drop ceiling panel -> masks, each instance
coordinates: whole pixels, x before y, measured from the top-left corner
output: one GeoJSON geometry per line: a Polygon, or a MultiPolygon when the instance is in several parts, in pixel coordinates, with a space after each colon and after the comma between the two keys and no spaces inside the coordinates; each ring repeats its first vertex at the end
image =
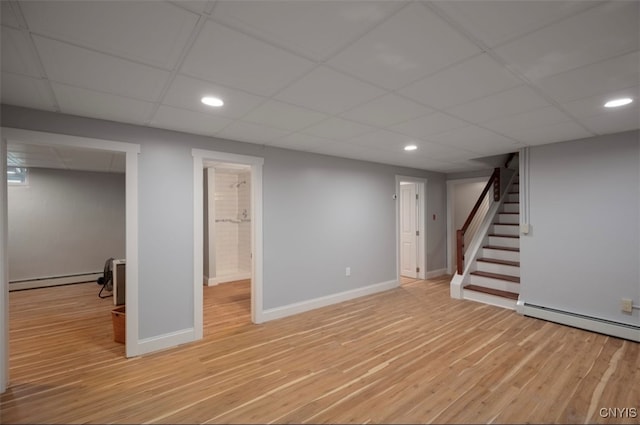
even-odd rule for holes
{"type": "Polygon", "coordinates": [[[210,1],[206,0],[177,0],[169,2],[179,7],[184,8],[191,11],[199,14],[206,12],[209,7],[216,1],[214,0],[210,1]]]}
{"type": "Polygon", "coordinates": [[[286,88],[276,96],[277,99],[330,114],[338,114],[381,95],[385,93],[385,91],[352,77],[343,74],[325,66],[318,66],[314,70],[286,88]]]}
{"type": "Polygon", "coordinates": [[[309,135],[336,140],[344,140],[358,136],[367,133],[375,131],[376,128],[340,118],[338,117],[330,117],[322,121],[309,127],[306,128],[301,132],[309,135]]]}
{"type": "Polygon", "coordinates": [[[583,127],[572,121],[565,121],[537,128],[532,127],[520,130],[518,133],[518,140],[527,145],[537,145],[558,142],[565,140],[570,140],[583,138],[593,136],[594,134],[587,131],[583,127]]]}
{"type": "Polygon", "coordinates": [[[620,56],[576,69],[544,78],[537,83],[546,93],[559,103],[566,103],[585,97],[611,93],[621,89],[636,85],[640,82],[640,53],[637,51],[629,54],[620,56]]]}
{"type": "Polygon", "coordinates": [[[319,112],[313,111],[273,100],[269,100],[251,111],[244,117],[244,121],[265,125],[284,130],[295,131],[309,126],[322,120],[328,116],[319,112]]]}
{"type": "Polygon", "coordinates": [[[290,134],[290,132],[254,123],[239,121],[235,121],[218,133],[217,137],[260,144],[265,144],[290,134]]]}
{"type": "Polygon", "coordinates": [[[640,2],[612,1],[551,25],[514,41],[497,49],[496,53],[530,79],[535,80],[563,72],[623,54],[638,50],[638,35],[640,31],[638,20],[640,2]]]}
{"type": "Polygon", "coordinates": [[[32,48],[30,41],[22,31],[15,29],[2,26],[1,32],[1,60],[2,72],[6,71],[34,77],[40,77],[40,73],[36,55],[32,48]]]}
{"type": "Polygon", "coordinates": [[[132,62],[52,40],[39,37],[33,37],[41,57],[48,78],[53,81],[87,89],[148,101],[156,101],[169,76],[168,72],[132,62]]]}
{"type": "Polygon", "coordinates": [[[521,113],[549,105],[546,101],[529,87],[523,85],[458,106],[447,110],[450,114],[474,123],[482,123],[500,117],[521,113]]]}
{"type": "Polygon", "coordinates": [[[328,61],[330,65],[380,86],[390,89],[397,89],[459,61],[480,52],[478,48],[423,5],[418,3],[412,3],[378,26],[337,55],[328,61]]]}
{"type": "Polygon", "coordinates": [[[429,136],[469,125],[468,123],[459,119],[443,113],[439,112],[433,114],[408,121],[392,126],[391,129],[398,132],[420,139],[428,139],[429,136]]]}
{"type": "Polygon", "coordinates": [[[87,47],[167,69],[174,67],[183,48],[198,19],[197,15],[165,2],[155,1],[98,1],[94,2],[74,1],[59,2],[43,1],[21,2],[22,11],[31,31],[87,47]]]}
{"type": "Polygon", "coordinates": [[[181,72],[187,75],[197,77],[216,83],[244,90],[254,94],[265,96],[270,96],[311,69],[312,62],[249,36],[210,21],[204,26],[184,62],[181,72]]]}
{"type": "Polygon", "coordinates": [[[422,103],[441,109],[452,107],[478,98],[514,87],[523,83],[487,54],[482,54],[441,71],[436,74],[416,82],[400,90],[399,92],[422,103]]]}
{"type": "Polygon", "coordinates": [[[56,83],[52,83],[53,90],[61,110],[65,113],[122,122],[137,124],[144,124],[151,112],[152,108],[152,104],[150,103],[115,95],[88,90],[56,83]]]}
{"type": "Polygon", "coordinates": [[[414,142],[418,148],[416,151],[405,153],[408,155],[416,154],[416,156],[447,161],[462,160],[475,156],[476,154],[467,150],[426,141],[419,140],[414,142]]]}
{"type": "MultiPolygon", "coordinates": [[[[618,110],[613,113],[606,111],[600,114],[591,116],[587,120],[583,120],[586,127],[599,134],[605,134],[622,131],[632,130],[640,128],[640,105],[637,103],[629,106],[625,109],[618,110]]],[[[564,138],[560,140],[571,140],[564,138]]]]}
{"type": "Polygon", "coordinates": [[[427,107],[395,94],[387,94],[366,103],[342,114],[342,117],[366,124],[384,127],[406,121],[432,113],[433,109],[427,107]]]}
{"type": "Polygon", "coordinates": [[[324,148],[335,143],[331,140],[299,133],[294,133],[277,140],[270,143],[270,145],[279,147],[312,152],[319,152],[321,153],[324,148]]]}
{"type": "Polygon", "coordinates": [[[55,105],[53,101],[51,93],[46,81],[29,77],[26,77],[14,74],[9,74],[4,72],[1,78],[1,101],[2,103],[45,110],[55,110],[55,105]]]}
{"type": "Polygon", "coordinates": [[[212,136],[234,121],[232,119],[212,114],[203,113],[161,105],[156,112],[150,123],[151,126],[179,131],[183,131],[198,134],[212,136]]]}
{"type": "Polygon", "coordinates": [[[580,119],[588,118],[597,115],[603,114],[610,115],[614,115],[624,110],[637,106],[640,101],[640,85],[636,85],[628,88],[604,94],[583,98],[575,101],[562,104],[562,107],[569,113],[580,119]],[[629,97],[636,100],[632,104],[616,108],[604,108],[604,104],[611,99],[629,97]]]}
{"type": "Polygon", "coordinates": [[[505,135],[516,140],[523,141],[519,136],[522,132],[526,130],[530,133],[538,129],[563,122],[571,121],[571,117],[566,114],[554,106],[548,106],[519,114],[499,118],[483,123],[483,127],[487,128],[498,133],[505,135]]]}
{"type": "Polygon", "coordinates": [[[162,102],[163,104],[180,108],[213,115],[218,115],[233,118],[239,118],[243,116],[258,105],[266,100],[266,98],[204,81],[180,75],[177,75],[171,84],[162,102]],[[212,96],[220,98],[225,102],[223,107],[218,108],[214,108],[204,105],[201,101],[202,96],[212,96]]]}
{"type": "Polygon", "coordinates": [[[457,129],[431,136],[430,140],[437,143],[485,155],[501,153],[507,153],[515,151],[523,146],[507,138],[485,129],[475,126],[469,126],[457,129]]]}
{"type": "Polygon", "coordinates": [[[325,60],[343,46],[354,39],[379,22],[400,6],[403,2],[391,1],[366,2],[360,1],[321,1],[313,2],[285,1],[269,2],[261,1],[219,1],[214,11],[215,20],[221,21],[296,52],[301,55],[319,61],[325,60]]]}
{"type": "Polygon", "coordinates": [[[514,1],[442,1],[434,2],[435,6],[440,9],[452,19],[462,25],[485,44],[494,47],[511,39],[531,32],[541,28],[555,21],[574,15],[587,8],[594,6],[598,2],[590,1],[544,1],[536,0],[514,1]]]}
{"type": "Polygon", "coordinates": [[[19,27],[19,22],[15,14],[11,5],[8,1],[2,1],[0,4],[1,9],[0,10],[0,14],[1,24],[4,25],[14,27],[16,28],[19,27]]]}
{"type": "Polygon", "coordinates": [[[366,134],[350,139],[348,143],[365,147],[385,150],[390,151],[402,152],[403,147],[410,143],[416,143],[412,138],[396,133],[384,130],[380,130],[375,132],[366,134]]]}

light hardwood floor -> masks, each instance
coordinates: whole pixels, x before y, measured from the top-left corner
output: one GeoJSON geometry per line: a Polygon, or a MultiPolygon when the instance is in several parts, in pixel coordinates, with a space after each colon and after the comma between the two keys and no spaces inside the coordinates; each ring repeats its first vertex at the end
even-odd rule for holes
{"type": "Polygon", "coordinates": [[[205,340],[136,359],[123,359],[123,346],[112,342],[109,302],[97,299],[97,285],[80,285],[11,293],[11,389],[0,397],[0,423],[354,423],[489,423],[638,423],[638,418],[600,418],[600,408],[640,408],[640,344],[609,337],[517,315],[509,310],[449,298],[448,278],[404,284],[400,288],[260,325],[249,324],[248,283],[205,288],[205,340]]]}

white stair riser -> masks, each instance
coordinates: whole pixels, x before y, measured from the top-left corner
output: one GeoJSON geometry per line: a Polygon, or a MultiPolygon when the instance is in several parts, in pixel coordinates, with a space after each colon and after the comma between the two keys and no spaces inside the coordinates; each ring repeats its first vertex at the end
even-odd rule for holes
{"type": "Polygon", "coordinates": [[[507,202],[519,202],[519,194],[511,193],[506,195],[505,200],[507,202]]]}
{"type": "Polygon", "coordinates": [[[515,248],[519,248],[519,238],[511,238],[496,236],[489,236],[489,245],[496,246],[515,248]]]}
{"type": "Polygon", "coordinates": [[[510,282],[502,280],[485,277],[484,276],[470,275],[470,284],[498,290],[501,290],[520,294],[520,285],[517,283],[510,282]]]}
{"type": "Polygon", "coordinates": [[[519,215],[517,214],[508,214],[498,213],[496,222],[501,223],[519,224],[519,215]]]}
{"type": "Polygon", "coordinates": [[[512,276],[520,277],[520,268],[517,266],[506,265],[486,262],[478,261],[476,262],[477,270],[482,271],[507,275],[512,276]]]}
{"type": "Polygon", "coordinates": [[[510,235],[518,236],[519,234],[519,226],[507,225],[493,224],[492,233],[510,235]]]}
{"type": "Polygon", "coordinates": [[[519,183],[513,183],[509,191],[512,192],[519,192],[519,183]]]}
{"type": "Polygon", "coordinates": [[[519,252],[501,250],[484,248],[482,250],[482,257],[487,258],[503,260],[508,261],[520,261],[520,257],[519,252]]]}
{"type": "Polygon", "coordinates": [[[516,301],[509,299],[492,295],[481,293],[474,291],[467,290],[463,290],[463,299],[474,301],[482,303],[496,306],[513,310],[516,310],[516,301]]]}
{"type": "Polygon", "coordinates": [[[519,213],[519,204],[503,204],[502,207],[502,212],[508,212],[519,213]]]}

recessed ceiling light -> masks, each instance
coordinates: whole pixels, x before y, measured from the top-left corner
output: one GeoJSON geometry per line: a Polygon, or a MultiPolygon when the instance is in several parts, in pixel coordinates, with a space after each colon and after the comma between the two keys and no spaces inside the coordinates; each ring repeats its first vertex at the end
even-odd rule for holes
{"type": "Polygon", "coordinates": [[[220,99],[216,97],[208,96],[206,96],[201,99],[202,103],[209,106],[218,107],[224,105],[224,102],[220,99]]]}
{"type": "Polygon", "coordinates": [[[605,103],[604,106],[608,108],[624,106],[633,102],[633,99],[629,98],[621,98],[617,99],[611,100],[605,103]]]}
{"type": "Polygon", "coordinates": [[[415,145],[408,145],[404,147],[404,150],[407,151],[412,151],[417,150],[417,146],[415,145]]]}

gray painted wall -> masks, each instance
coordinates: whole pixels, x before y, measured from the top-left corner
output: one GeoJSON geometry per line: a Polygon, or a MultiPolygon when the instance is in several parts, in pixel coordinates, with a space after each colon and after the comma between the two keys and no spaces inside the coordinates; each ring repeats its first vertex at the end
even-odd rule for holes
{"type": "Polygon", "coordinates": [[[110,257],[123,258],[125,253],[125,178],[123,174],[30,168],[28,186],[8,186],[8,203],[9,231],[8,244],[10,281],[101,271],[105,260],[110,257]]]}
{"type": "Polygon", "coordinates": [[[635,305],[640,304],[640,158],[639,133],[636,131],[530,148],[529,179],[529,195],[531,234],[521,236],[521,288],[524,302],[623,323],[638,325],[640,321],[637,309],[632,315],[620,311],[620,299],[624,297],[633,298],[635,305]]]}
{"type": "Polygon", "coordinates": [[[193,161],[191,149],[196,148],[263,157],[264,225],[264,308],[271,308],[368,285],[395,279],[396,258],[394,186],[396,174],[427,178],[427,270],[446,268],[446,195],[444,174],[299,152],[202,136],[2,105],[2,126],[136,143],[142,145],[139,160],[139,338],[147,338],[193,327],[193,161]],[[352,266],[352,277],[344,277],[345,266],[352,266]]]}

